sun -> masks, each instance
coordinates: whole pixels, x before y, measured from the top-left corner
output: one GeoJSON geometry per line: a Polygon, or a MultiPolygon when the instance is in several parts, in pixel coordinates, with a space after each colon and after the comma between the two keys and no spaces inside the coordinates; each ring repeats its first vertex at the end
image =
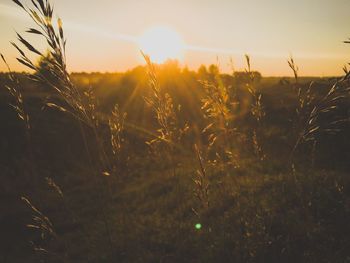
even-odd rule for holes
{"type": "Polygon", "coordinates": [[[158,63],[162,63],[169,59],[174,59],[181,60],[183,55],[185,44],[181,37],[176,31],[167,27],[159,26],[151,28],[143,33],[143,34],[139,39],[139,46],[142,52],[149,56],[153,62],[158,63]]]}

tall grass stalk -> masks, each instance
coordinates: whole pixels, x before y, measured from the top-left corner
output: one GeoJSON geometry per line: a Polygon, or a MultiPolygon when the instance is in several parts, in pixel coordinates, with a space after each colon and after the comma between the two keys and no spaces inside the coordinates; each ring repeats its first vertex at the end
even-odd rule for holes
{"type": "Polygon", "coordinates": [[[173,168],[173,175],[176,176],[176,169],[177,165],[175,161],[174,156],[176,148],[176,144],[180,142],[181,138],[184,134],[188,128],[188,126],[180,127],[177,117],[174,105],[173,100],[169,93],[163,92],[159,83],[157,75],[155,66],[148,55],[142,53],[147,64],[148,68],[149,85],[151,89],[151,94],[144,98],[146,102],[152,109],[156,117],[157,122],[159,127],[158,126],[157,134],[155,138],[147,142],[149,146],[159,148],[156,150],[161,150],[161,146],[165,146],[165,151],[168,155],[173,168]]]}
{"type": "MultiPolygon", "coordinates": [[[[31,77],[33,80],[50,86],[64,102],[64,104],[59,104],[56,102],[49,102],[45,105],[69,114],[78,120],[80,125],[84,124],[92,129],[99,152],[98,157],[100,160],[101,168],[100,166],[101,173],[105,171],[110,171],[111,166],[103,144],[103,140],[98,132],[99,122],[96,112],[96,101],[92,90],[83,91],[76,88],[70,78],[66,64],[66,40],[64,34],[62,20],[58,19],[55,28],[53,18],[53,7],[49,1],[39,0],[32,1],[33,7],[24,6],[20,0],[13,1],[22,8],[30,17],[38,28],[30,28],[25,32],[43,37],[48,44],[48,53],[51,58],[46,65],[47,69],[46,74],[36,65],[31,61],[23,50],[19,46],[14,43],[11,44],[18,50],[20,57],[16,59],[22,64],[35,72],[31,77]]],[[[21,35],[17,33],[18,39],[27,50],[45,60],[45,55],[32,45],[21,35]]]]}
{"type": "MultiPolygon", "coordinates": [[[[87,137],[84,125],[90,128],[94,135],[97,147],[99,160],[97,169],[98,175],[109,175],[111,170],[111,164],[105,149],[103,138],[99,131],[100,122],[97,114],[95,97],[92,90],[82,91],[76,88],[70,78],[66,64],[66,43],[61,18],[57,20],[56,26],[54,26],[53,15],[53,7],[48,0],[35,0],[31,1],[33,7],[29,7],[19,0],[13,0],[20,8],[24,10],[36,25],[36,28],[30,28],[25,32],[36,35],[44,38],[49,47],[48,51],[51,58],[46,66],[47,68],[45,75],[36,64],[31,61],[23,50],[19,46],[14,43],[11,44],[18,50],[20,57],[16,59],[22,64],[37,73],[30,77],[35,81],[49,85],[63,101],[64,103],[49,102],[45,105],[69,114],[78,120],[84,142],[89,156],[90,152],[87,141],[87,137]]],[[[111,228],[107,219],[106,212],[106,203],[101,194],[100,197],[102,205],[102,213],[109,244],[112,254],[114,250],[111,234],[111,228]]],[[[17,33],[18,39],[26,49],[28,51],[44,59],[46,56],[26,40],[21,35],[17,33]]],[[[101,187],[106,187],[110,190],[109,181],[104,185],[106,181],[100,176],[101,187]]]]}
{"type": "Polygon", "coordinates": [[[127,162],[126,158],[123,158],[123,154],[122,150],[124,141],[124,135],[123,135],[125,128],[125,122],[127,115],[125,112],[121,112],[119,106],[120,105],[115,105],[114,109],[113,109],[111,117],[108,120],[110,132],[111,136],[110,141],[112,148],[113,154],[116,161],[116,165],[115,169],[119,169],[120,173],[121,172],[121,168],[126,166],[126,162],[127,162]]]}
{"type": "Polygon", "coordinates": [[[224,166],[228,165],[235,168],[239,167],[238,156],[234,149],[233,143],[235,140],[233,135],[237,135],[237,130],[234,123],[235,117],[235,108],[239,103],[232,91],[233,87],[225,85],[221,79],[219,69],[217,65],[217,71],[213,73],[214,74],[214,80],[200,80],[200,82],[204,88],[205,95],[202,99],[202,104],[201,108],[205,119],[209,122],[206,127],[202,131],[203,134],[207,134],[208,138],[208,153],[210,156],[210,152],[214,152],[214,159],[210,162],[215,165],[219,165],[221,164],[224,166]]]}
{"type": "MultiPolygon", "coordinates": [[[[209,197],[209,188],[210,186],[207,174],[205,167],[204,158],[203,160],[202,154],[197,145],[194,145],[194,147],[198,163],[198,169],[197,169],[195,178],[193,180],[195,185],[194,190],[195,197],[197,197],[201,206],[202,209],[206,210],[208,209],[210,204],[209,197]]],[[[194,211],[199,215],[198,211],[194,210],[194,211]]]]}
{"type": "Polygon", "coordinates": [[[31,128],[29,115],[27,113],[25,109],[23,97],[22,93],[20,90],[20,84],[18,79],[15,74],[12,71],[3,54],[0,53],[0,55],[2,59],[8,70],[8,74],[11,84],[5,86],[9,93],[15,101],[15,103],[11,104],[10,104],[13,108],[17,114],[18,118],[22,120],[25,126],[26,133],[28,138],[30,137],[29,132],[31,128]]]}
{"type": "Polygon", "coordinates": [[[258,92],[255,86],[255,75],[251,68],[251,63],[250,56],[246,54],[245,56],[247,68],[246,67],[246,72],[248,75],[248,81],[246,85],[246,88],[253,98],[253,103],[250,110],[251,114],[255,120],[255,123],[252,135],[252,140],[255,154],[257,158],[261,161],[265,160],[266,156],[264,152],[261,144],[262,138],[261,139],[262,133],[261,131],[262,127],[262,120],[265,115],[265,112],[262,103],[262,94],[258,92]]]}
{"type": "Polygon", "coordinates": [[[295,122],[296,136],[295,142],[290,155],[291,163],[293,161],[295,153],[300,145],[304,143],[311,142],[313,148],[311,153],[312,163],[314,163],[315,155],[315,149],[318,139],[321,134],[329,134],[333,135],[340,131],[339,125],[350,120],[337,115],[336,111],[341,103],[345,98],[349,97],[350,87],[348,82],[350,78],[350,73],[346,71],[344,76],[336,80],[334,84],[330,87],[325,95],[319,98],[317,97],[313,87],[316,84],[312,81],[304,91],[298,81],[298,69],[292,57],[288,62],[289,67],[292,69],[295,80],[294,86],[297,93],[297,102],[296,112],[297,118],[295,122]],[[323,121],[324,117],[328,117],[327,121],[323,121]]]}
{"type": "Polygon", "coordinates": [[[32,222],[26,225],[28,228],[36,230],[39,233],[41,242],[37,241],[32,241],[30,242],[33,248],[33,250],[39,254],[43,254],[61,261],[62,262],[67,262],[66,252],[62,256],[62,253],[58,254],[43,247],[40,243],[44,242],[48,242],[53,239],[56,240],[58,239],[58,235],[57,235],[53,225],[49,218],[29,201],[29,199],[25,197],[21,197],[22,200],[31,211],[32,213],[32,222]]]}

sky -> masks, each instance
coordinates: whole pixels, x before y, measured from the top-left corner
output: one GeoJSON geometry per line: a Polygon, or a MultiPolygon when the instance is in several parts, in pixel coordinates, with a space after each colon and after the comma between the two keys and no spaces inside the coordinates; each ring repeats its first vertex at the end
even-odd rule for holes
{"type": "MultiPolygon", "coordinates": [[[[182,66],[187,66],[191,69],[196,69],[202,64],[219,64],[222,71],[227,71],[231,68],[229,64],[231,57],[236,70],[244,69],[244,53],[251,56],[252,68],[259,71],[265,76],[283,76],[292,75],[286,60],[292,55],[300,68],[300,75],[309,76],[332,76],[342,74],[342,68],[350,59],[350,45],[342,42],[350,37],[350,0],[192,0],[79,0],[53,0],[56,16],[62,18],[67,40],[67,62],[70,71],[98,71],[107,72],[124,71],[144,63],[140,51],[140,47],[135,40],[152,27],[163,26],[170,28],[180,36],[186,44],[183,57],[180,62],[182,66]]],[[[0,52],[6,56],[12,68],[16,70],[24,70],[15,60],[16,52],[9,42],[16,39],[15,31],[21,32],[34,25],[26,16],[11,0],[0,0],[0,52]]],[[[29,36],[30,40],[45,51],[45,47],[41,38],[29,36]]],[[[0,63],[0,71],[6,68],[0,63]]]]}

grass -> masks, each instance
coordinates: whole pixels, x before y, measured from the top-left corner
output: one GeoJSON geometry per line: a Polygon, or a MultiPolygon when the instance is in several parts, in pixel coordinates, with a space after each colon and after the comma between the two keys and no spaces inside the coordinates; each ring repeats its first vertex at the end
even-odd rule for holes
{"type": "MultiPolygon", "coordinates": [[[[310,174],[308,179],[299,174],[299,184],[303,188],[296,190],[293,179],[285,175],[263,175],[259,172],[250,171],[246,176],[236,178],[219,174],[210,174],[211,185],[210,190],[210,207],[198,217],[191,209],[197,206],[198,200],[192,193],[192,183],[188,175],[192,169],[184,169],[175,177],[169,175],[169,171],[145,173],[145,167],[140,175],[136,174],[118,186],[107,206],[107,217],[114,222],[113,231],[114,254],[110,253],[106,239],[102,216],[98,213],[100,204],[95,200],[101,188],[95,186],[94,176],[71,174],[64,175],[66,182],[61,182],[70,207],[78,220],[75,222],[60,209],[57,200],[51,199],[47,205],[56,205],[49,213],[51,218],[55,218],[54,224],[60,238],[69,244],[66,251],[60,251],[60,241],[46,241],[45,246],[57,253],[65,252],[68,256],[67,262],[110,262],[117,258],[119,262],[151,262],[163,260],[167,262],[211,262],[216,261],[239,262],[277,262],[281,261],[292,262],[342,262],[347,256],[347,239],[349,232],[346,222],[349,216],[348,198],[346,190],[349,185],[342,175],[324,173],[310,174]],[[198,230],[194,226],[198,223],[202,223],[202,229],[198,230]],[[71,184],[76,180],[76,185],[71,184]]],[[[53,263],[52,258],[44,254],[39,257],[53,263]]],[[[12,263],[17,258],[13,255],[12,263]]]]}
{"type": "Polygon", "coordinates": [[[259,74],[251,70],[250,57],[246,56],[248,70],[230,75],[220,74],[218,67],[203,68],[197,73],[178,69],[175,64],[154,65],[146,54],[147,68],[141,68],[115,77],[119,84],[115,100],[109,104],[99,98],[98,87],[86,89],[83,77],[73,77],[66,71],[65,40],[61,19],[53,27],[53,6],[46,0],[32,0],[31,8],[16,0],[14,2],[30,16],[37,28],[30,28],[27,33],[44,36],[49,48],[49,56],[38,50],[18,33],[18,40],[27,52],[13,42],[20,55],[18,61],[35,71],[28,79],[37,81],[33,85],[39,90],[44,87],[50,90],[43,93],[25,91],[25,87],[9,69],[7,89],[9,96],[1,96],[1,116],[6,120],[0,142],[6,151],[0,152],[3,158],[1,184],[5,210],[0,215],[3,237],[0,247],[3,262],[164,262],[349,262],[350,183],[346,172],[333,166],[346,162],[350,152],[347,136],[349,130],[347,112],[350,74],[346,69],[343,77],[321,83],[313,82],[302,83],[298,75],[298,68],[292,58],[289,63],[295,77],[295,84],[286,78],[263,89],[259,83],[259,74]],[[32,52],[40,57],[39,63],[32,62],[25,53],[32,52]],[[148,69],[148,89],[139,73],[146,75],[148,69]],[[152,149],[155,156],[149,154],[150,145],[157,144],[163,146],[152,149]],[[6,106],[10,100],[14,102],[14,110],[6,106]],[[23,134],[27,134],[30,140],[23,139],[23,134]],[[130,82],[129,89],[121,89],[130,82]],[[330,137],[335,131],[339,137],[330,137]]]}

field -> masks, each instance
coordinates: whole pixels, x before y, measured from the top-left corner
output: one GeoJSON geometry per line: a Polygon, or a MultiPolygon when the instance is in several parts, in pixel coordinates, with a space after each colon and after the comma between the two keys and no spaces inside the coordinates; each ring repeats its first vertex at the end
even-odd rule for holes
{"type": "MultiPolygon", "coordinates": [[[[253,59],[246,55],[246,70],[221,73],[218,65],[202,66],[196,71],[180,67],[176,61],[170,60],[162,64],[155,64],[144,54],[146,64],[123,73],[68,73],[66,69],[63,30],[59,21],[57,29],[51,26],[52,12],[48,6],[42,10],[46,19],[37,19],[44,29],[50,50],[36,62],[31,62],[19,46],[20,62],[32,69],[32,73],[20,73],[8,72],[0,74],[0,168],[0,262],[243,262],[350,262],[350,181],[349,174],[350,142],[349,138],[350,74],[345,68],[344,75],[332,78],[300,77],[296,62],[291,58],[288,62],[294,77],[265,77],[253,69],[253,59]]],[[[38,54],[36,49],[19,35],[19,40],[27,50],[38,54]]]]}

